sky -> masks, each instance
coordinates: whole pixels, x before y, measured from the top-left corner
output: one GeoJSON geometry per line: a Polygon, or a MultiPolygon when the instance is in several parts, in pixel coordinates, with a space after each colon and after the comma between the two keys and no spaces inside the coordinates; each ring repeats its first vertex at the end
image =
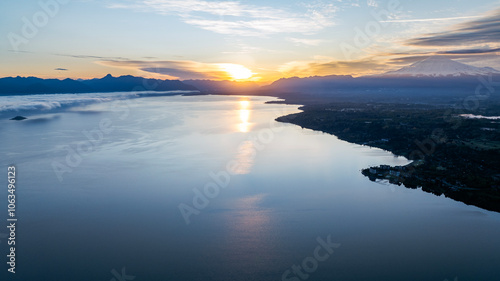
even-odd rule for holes
{"type": "Polygon", "coordinates": [[[129,75],[167,79],[203,79],[249,81],[267,83],[283,77],[325,75],[369,75],[397,69],[432,55],[444,55],[461,62],[477,66],[487,66],[500,69],[500,0],[386,0],[314,0],[310,1],[284,0],[263,1],[259,0],[103,0],[22,0],[0,2],[0,77],[13,76],[35,76],[43,78],[86,78],[102,77],[109,73],[114,76],[129,75]]]}

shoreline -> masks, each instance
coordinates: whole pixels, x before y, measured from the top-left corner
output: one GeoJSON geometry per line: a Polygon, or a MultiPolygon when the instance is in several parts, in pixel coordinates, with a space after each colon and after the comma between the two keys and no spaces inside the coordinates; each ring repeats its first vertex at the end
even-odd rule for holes
{"type": "MultiPolygon", "coordinates": [[[[496,170],[500,163],[500,139],[495,137],[496,129],[500,130],[500,124],[494,120],[486,119],[463,118],[453,115],[464,124],[460,132],[449,127],[451,123],[442,122],[443,107],[410,103],[406,104],[396,103],[380,103],[352,101],[340,101],[325,97],[311,97],[310,95],[275,93],[267,91],[258,92],[218,93],[198,93],[180,94],[184,96],[213,95],[218,96],[259,96],[280,99],[266,101],[265,104],[276,104],[297,105],[299,112],[277,117],[275,121],[293,124],[301,127],[334,135],[339,139],[350,143],[382,149],[395,155],[404,157],[412,162],[402,167],[391,167],[384,165],[377,167],[367,167],[360,172],[371,180],[387,180],[393,184],[413,189],[420,188],[426,192],[445,196],[468,205],[472,205],[491,211],[500,212],[500,172],[496,170]],[[433,133],[438,127],[445,131],[440,136],[433,133]],[[454,133],[464,135],[455,137],[454,133]],[[469,135],[467,131],[474,131],[469,135]]],[[[486,113],[500,115],[500,105],[493,104],[486,113]]],[[[62,108],[53,110],[57,112],[62,108]]]]}
{"type": "MultiPolygon", "coordinates": [[[[494,136],[490,141],[491,147],[480,148],[468,145],[467,141],[474,142],[484,138],[484,136],[468,139],[455,139],[445,126],[437,113],[445,109],[426,108],[413,105],[407,108],[390,104],[362,105],[358,103],[344,104],[305,105],[298,108],[303,112],[278,117],[275,121],[293,124],[306,128],[334,135],[340,139],[348,142],[382,149],[392,153],[396,156],[404,156],[412,162],[404,166],[391,167],[386,165],[365,168],[360,172],[372,181],[381,180],[387,180],[393,184],[413,189],[420,188],[424,191],[439,196],[443,195],[448,198],[491,211],[500,212],[500,175],[496,169],[499,165],[500,143],[494,136]],[[397,118],[393,117],[407,112],[420,117],[412,126],[404,125],[407,118],[397,118]],[[440,127],[446,132],[440,136],[426,135],[425,131],[430,132],[440,127]],[[393,118],[383,118],[388,110],[393,118]],[[412,130],[423,131],[411,134],[412,130]]],[[[477,131],[485,124],[486,120],[461,120],[466,123],[478,121],[474,126],[464,125],[468,130],[477,131]]]]}

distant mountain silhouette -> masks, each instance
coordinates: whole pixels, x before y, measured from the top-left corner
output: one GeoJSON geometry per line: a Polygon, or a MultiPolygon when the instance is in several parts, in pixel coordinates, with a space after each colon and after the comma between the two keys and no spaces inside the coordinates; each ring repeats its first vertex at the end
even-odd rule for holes
{"type": "Polygon", "coordinates": [[[326,90],[341,87],[344,85],[352,85],[355,79],[349,75],[331,75],[327,76],[314,76],[302,78],[296,77],[286,78],[282,78],[274,82],[270,85],[264,88],[283,91],[292,91],[296,92],[305,91],[309,91],[312,89],[322,89],[326,90]]]}
{"type": "Polygon", "coordinates": [[[245,92],[257,90],[261,87],[257,83],[253,82],[222,81],[206,80],[183,80],[182,82],[186,84],[191,85],[195,87],[204,93],[216,93],[239,92],[245,92]]]}
{"type": "Polygon", "coordinates": [[[183,90],[197,90],[195,86],[188,85],[178,80],[171,80],[149,79],[127,75],[128,76],[114,77],[109,74],[102,78],[97,78],[86,80],[79,79],[75,80],[67,78],[63,80],[55,79],[43,79],[35,77],[10,77],[0,78],[0,95],[17,94],[41,94],[64,93],[78,93],[101,92],[136,91],[160,91],[183,90]]]}
{"type": "Polygon", "coordinates": [[[108,92],[123,91],[160,91],[183,90],[200,91],[207,94],[246,94],[277,95],[282,96],[287,93],[327,96],[371,95],[375,93],[384,93],[388,96],[398,97],[405,94],[409,96],[425,93],[430,96],[435,94],[452,96],[458,92],[471,94],[480,82],[478,76],[494,76],[493,81],[500,81],[500,72],[490,67],[476,67],[457,62],[441,56],[428,58],[397,70],[377,75],[354,77],[347,75],[314,76],[302,78],[296,77],[280,79],[267,86],[260,87],[254,82],[220,81],[208,80],[171,80],[149,79],[127,75],[118,77],[114,77],[109,74],[102,78],[96,78],[87,80],[79,79],[75,80],[71,79],[44,79],[33,77],[12,77],[0,78],[0,95],[19,94],[108,92]]]}
{"type": "Polygon", "coordinates": [[[450,90],[464,90],[473,91],[479,82],[478,76],[489,76],[498,77],[494,81],[500,80],[500,72],[490,67],[476,67],[458,62],[452,60],[443,56],[433,56],[404,67],[398,70],[389,72],[382,74],[358,77],[354,78],[348,75],[313,76],[313,77],[300,78],[296,77],[280,79],[265,87],[270,90],[286,92],[317,94],[331,94],[341,90],[344,94],[347,91],[363,92],[384,91],[403,91],[406,89],[428,89],[431,91],[436,91],[445,89],[450,90]]]}
{"type": "Polygon", "coordinates": [[[490,67],[477,67],[452,60],[445,56],[432,56],[421,61],[419,61],[395,71],[394,70],[378,76],[411,76],[415,77],[420,76],[442,77],[447,76],[466,76],[489,75],[489,74],[496,75],[500,75],[500,71],[494,69],[490,67]]]}
{"type": "MultiPolygon", "coordinates": [[[[385,90],[400,90],[409,88],[414,89],[431,89],[435,90],[444,89],[473,89],[480,83],[478,79],[479,75],[451,75],[445,76],[405,75],[384,75],[356,77],[348,76],[338,76],[334,75],[330,76],[298,78],[297,77],[280,79],[267,86],[263,87],[264,89],[283,92],[306,93],[312,94],[317,93],[333,93],[337,91],[362,91],[385,90]]],[[[499,78],[495,78],[494,81],[500,81],[500,73],[492,72],[488,74],[499,78]]]]}
{"type": "Polygon", "coordinates": [[[437,76],[426,76],[420,75],[416,76],[398,75],[353,77],[349,76],[333,76],[297,78],[297,77],[280,79],[269,85],[261,88],[261,92],[279,96],[288,100],[294,99],[300,104],[302,99],[321,103],[323,98],[332,99],[339,101],[374,102],[400,102],[439,103],[466,98],[475,94],[477,88],[483,83],[479,80],[479,76],[484,80],[500,81],[500,75],[493,73],[487,75],[437,76]]]}

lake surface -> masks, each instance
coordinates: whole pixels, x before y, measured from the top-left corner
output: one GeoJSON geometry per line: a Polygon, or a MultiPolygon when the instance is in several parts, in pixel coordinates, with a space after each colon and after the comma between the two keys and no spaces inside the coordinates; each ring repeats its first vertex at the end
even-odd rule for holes
{"type": "MultiPolygon", "coordinates": [[[[0,236],[1,280],[133,280],[253,280],[456,280],[496,280],[500,273],[500,214],[416,190],[370,181],[360,173],[360,169],[379,164],[403,165],[409,162],[385,151],[347,143],[333,136],[274,121],[276,117],[299,111],[296,106],[264,103],[271,97],[199,96],[173,96],[110,100],[74,107],[19,112],[8,116],[23,115],[30,119],[10,122],[5,115],[0,122],[2,180],[5,184],[0,206],[5,224],[7,217],[7,166],[15,164],[17,184],[16,275],[7,272],[7,246],[5,236],[0,236]]],[[[4,226],[0,234],[8,233],[4,226]]]]}

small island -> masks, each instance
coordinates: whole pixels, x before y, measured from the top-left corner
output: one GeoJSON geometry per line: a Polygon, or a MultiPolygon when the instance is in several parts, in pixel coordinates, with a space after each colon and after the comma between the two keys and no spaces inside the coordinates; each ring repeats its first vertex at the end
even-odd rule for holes
{"type": "Polygon", "coordinates": [[[26,117],[22,116],[18,116],[14,117],[8,120],[12,120],[19,121],[27,119],[26,117]]]}

